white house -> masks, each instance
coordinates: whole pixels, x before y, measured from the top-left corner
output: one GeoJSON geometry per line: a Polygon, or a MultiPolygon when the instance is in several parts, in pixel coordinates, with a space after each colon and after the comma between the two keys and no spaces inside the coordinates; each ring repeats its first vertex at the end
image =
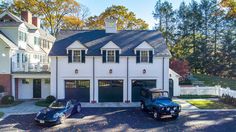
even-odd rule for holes
{"type": "Polygon", "coordinates": [[[0,85],[5,86],[5,91],[12,95],[17,99],[25,99],[40,98],[44,98],[50,94],[50,70],[48,54],[55,40],[55,38],[40,28],[40,19],[36,17],[32,17],[31,13],[27,11],[22,12],[21,17],[16,16],[8,11],[4,11],[0,16],[0,63],[0,85]]]}
{"type": "Polygon", "coordinates": [[[61,99],[64,98],[76,98],[83,102],[90,102],[94,103],[99,102],[134,102],[139,101],[140,88],[145,87],[150,88],[155,87],[169,91],[169,59],[171,55],[160,32],[152,30],[132,30],[116,31],[116,21],[112,19],[107,19],[105,23],[106,30],[96,30],[74,31],[61,31],[49,54],[51,61],[51,94],[61,99]]]}

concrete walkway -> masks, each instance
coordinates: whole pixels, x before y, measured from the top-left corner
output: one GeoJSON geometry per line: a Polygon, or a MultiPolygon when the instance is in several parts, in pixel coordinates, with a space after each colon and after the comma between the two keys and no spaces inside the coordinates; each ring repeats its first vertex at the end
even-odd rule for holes
{"type": "Polygon", "coordinates": [[[194,106],[187,102],[187,100],[175,98],[174,100],[173,98],[173,101],[181,105],[182,110],[200,110],[195,106],[194,106]]]}
{"type": "Polygon", "coordinates": [[[42,109],[43,107],[36,106],[35,103],[37,101],[24,101],[24,102],[18,105],[10,107],[2,108],[0,108],[0,112],[4,112],[4,116],[1,118],[4,118],[10,115],[14,115],[25,114],[35,113],[42,109]]]}

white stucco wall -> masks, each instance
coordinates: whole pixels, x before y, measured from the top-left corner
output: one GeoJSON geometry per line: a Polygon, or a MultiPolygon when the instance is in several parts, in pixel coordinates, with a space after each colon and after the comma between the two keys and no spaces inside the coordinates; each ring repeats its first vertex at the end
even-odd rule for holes
{"type": "MultiPolygon", "coordinates": [[[[33,79],[29,79],[29,84],[22,84],[22,79],[19,79],[18,86],[19,86],[18,89],[18,99],[32,99],[33,97],[33,79]]],[[[50,84],[45,84],[45,79],[41,79],[41,98],[46,98],[49,94],[50,96],[50,84]]]]}
{"type": "MultiPolygon", "coordinates": [[[[94,100],[92,96],[93,94],[93,88],[94,90],[95,100],[98,101],[98,80],[123,80],[123,101],[127,101],[127,84],[128,82],[128,94],[129,92],[128,100],[131,100],[132,91],[131,90],[131,80],[135,79],[144,80],[156,80],[157,84],[156,88],[162,88],[162,82],[163,82],[162,78],[163,57],[154,57],[153,63],[136,63],[136,56],[129,56],[129,65],[128,74],[129,78],[127,82],[127,56],[120,56],[120,63],[102,63],[102,56],[95,56],[94,58],[95,74],[94,72],[95,79],[95,83],[93,86],[93,57],[89,56],[86,56],[86,63],[68,63],[68,56],[59,56],[58,59],[58,73],[57,78],[56,75],[56,57],[51,57],[51,94],[56,96],[56,78],[58,79],[58,98],[65,98],[65,91],[64,84],[65,80],[90,80],[90,101],[94,100]],[[75,69],[78,69],[78,74],[75,74],[75,69]],[[143,69],[146,69],[146,74],[143,73],[143,69]],[[112,69],[112,73],[108,73],[110,69],[112,69]]],[[[169,89],[169,59],[165,57],[164,62],[164,89],[168,91],[169,89]]]]}

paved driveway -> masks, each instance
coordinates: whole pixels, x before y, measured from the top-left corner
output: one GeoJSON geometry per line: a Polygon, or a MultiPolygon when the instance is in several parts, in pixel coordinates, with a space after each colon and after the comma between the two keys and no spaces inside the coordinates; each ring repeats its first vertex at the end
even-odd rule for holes
{"type": "Polygon", "coordinates": [[[28,130],[35,131],[39,130],[48,131],[102,131],[166,131],[212,131],[210,132],[219,131],[236,131],[236,111],[227,111],[221,112],[217,111],[213,112],[182,112],[178,120],[173,120],[165,118],[163,121],[157,121],[153,120],[149,114],[141,112],[138,108],[84,108],[81,112],[81,114],[77,114],[67,119],[64,124],[51,127],[44,127],[38,126],[33,123],[33,119],[36,114],[22,115],[13,115],[6,118],[2,121],[0,121],[0,131],[23,131],[28,130]]]}

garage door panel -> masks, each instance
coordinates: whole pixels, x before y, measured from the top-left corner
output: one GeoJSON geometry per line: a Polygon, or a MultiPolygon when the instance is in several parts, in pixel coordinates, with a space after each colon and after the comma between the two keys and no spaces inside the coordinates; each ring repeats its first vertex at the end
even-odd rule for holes
{"type": "Polygon", "coordinates": [[[123,102],[123,81],[121,80],[101,80],[97,81],[99,82],[99,102],[123,102]]]}
{"type": "Polygon", "coordinates": [[[90,87],[90,81],[88,80],[66,80],[65,83],[65,98],[68,99],[76,99],[80,101],[81,102],[89,102],[90,94],[89,95],[90,91],[89,89],[90,87]]]}
{"type": "Polygon", "coordinates": [[[156,86],[156,80],[132,80],[132,102],[136,102],[140,101],[140,92],[141,88],[155,88],[156,86]]]}

